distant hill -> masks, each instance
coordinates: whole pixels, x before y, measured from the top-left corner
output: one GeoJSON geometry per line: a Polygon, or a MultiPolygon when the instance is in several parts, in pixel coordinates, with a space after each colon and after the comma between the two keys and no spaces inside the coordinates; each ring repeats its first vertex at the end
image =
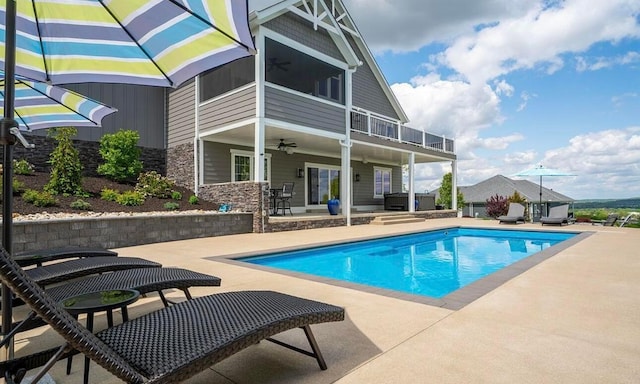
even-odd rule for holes
{"type": "Polygon", "coordinates": [[[619,208],[640,209],[640,197],[636,198],[624,199],[609,199],[587,200],[575,200],[574,205],[575,209],[606,208],[619,208]]]}

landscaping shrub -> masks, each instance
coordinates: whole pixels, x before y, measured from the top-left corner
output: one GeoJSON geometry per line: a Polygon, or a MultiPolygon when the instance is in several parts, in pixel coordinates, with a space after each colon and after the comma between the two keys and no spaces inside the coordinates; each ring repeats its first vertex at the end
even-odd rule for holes
{"type": "Polygon", "coordinates": [[[34,166],[26,160],[22,159],[23,160],[14,160],[13,163],[13,168],[14,174],[21,175],[33,175],[35,172],[34,166]]]}
{"type": "Polygon", "coordinates": [[[137,144],[140,137],[138,132],[131,130],[121,130],[112,134],[106,134],[101,138],[99,152],[105,163],[99,165],[97,169],[98,173],[112,180],[120,182],[134,179],[143,169],[143,163],[139,160],[141,151],[137,144]]]}
{"type": "Polygon", "coordinates": [[[137,191],[125,191],[117,196],[116,201],[119,204],[126,206],[139,206],[143,204],[145,199],[143,195],[137,191]]]}
{"type": "Polygon", "coordinates": [[[193,205],[197,205],[199,202],[199,200],[197,196],[195,195],[191,195],[188,200],[189,204],[193,205]]]}
{"type": "Polygon", "coordinates": [[[175,183],[171,180],[161,175],[155,171],[148,171],[150,172],[141,173],[138,178],[138,181],[134,189],[145,197],[149,197],[168,198],[172,196],[173,188],[175,187],[175,183]]]}
{"type": "Polygon", "coordinates": [[[81,199],[79,199],[70,203],[70,207],[73,209],[82,210],[90,210],[92,209],[91,204],[81,199]]]}
{"type": "Polygon", "coordinates": [[[507,198],[503,196],[495,195],[486,200],[486,212],[489,217],[496,218],[502,215],[507,215],[509,202],[507,198]]]}
{"type": "Polygon", "coordinates": [[[113,201],[115,202],[120,194],[119,191],[107,188],[105,188],[101,190],[100,195],[102,200],[109,201],[113,201]]]}
{"type": "Polygon", "coordinates": [[[39,191],[31,189],[27,189],[22,195],[23,200],[28,203],[32,204],[39,207],[45,207],[54,206],[58,205],[58,201],[51,193],[44,191],[39,191]]]}
{"type": "Polygon", "coordinates": [[[51,153],[49,162],[52,167],[49,183],[45,185],[44,190],[52,194],[73,195],[84,195],[82,188],[82,173],[83,167],[80,161],[79,155],[77,150],[73,145],[71,137],[77,135],[77,129],[70,127],[50,129],[51,136],[59,143],[51,153]]]}
{"type": "Polygon", "coordinates": [[[168,202],[164,204],[164,208],[167,210],[174,211],[179,209],[179,204],[175,202],[168,202]]]}
{"type": "Polygon", "coordinates": [[[182,198],[182,194],[178,191],[172,191],[171,194],[171,198],[174,200],[181,200],[182,198]]]}
{"type": "MultiPolygon", "coordinates": [[[[13,195],[19,195],[23,193],[24,192],[26,187],[24,183],[19,180],[13,179],[12,182],[12,187],[13,195]]],[[[3,182],[2,178],[0,176],[0,191],[2,190],[3,182]]],[[[2,193],[0,193],[0,201],[2,198],[2,193]]]]}

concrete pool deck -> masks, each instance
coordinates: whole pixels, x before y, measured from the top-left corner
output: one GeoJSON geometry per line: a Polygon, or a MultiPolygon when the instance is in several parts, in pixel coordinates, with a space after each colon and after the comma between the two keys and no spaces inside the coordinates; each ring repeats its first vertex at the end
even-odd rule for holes
{"type": "MultiPolygon", "coordinates": [[[[348,240],[450,226],[489,227],[521,229],[541,229],[540,224],[500,225],[492,221],[463,218],[459,219],[435,219],[420,223],[380,226],[366,225],[262,234],[248,234],[152,244],[118,249],[119,255],[138,256],[160,262],[165,266],[178,266],[216,275],[223,279],[220,288],[199,288],[191,291],[196,296],[223,291],[265,289],[279,291],[346,307],[347,319],[343,322],[311,326],[330,369],[321,372],[313,359],[266,342],[247,349],[215,365],[187,382],[219,384],[252,383],[491,383],[633,383],[640,377],[640,233],[639,229],[580,225],[542,228],[546,230],[593,231],[592,235],[525,271],[457,311],[219,261],[214,258],[343,240],[348,240]]],[[[20,355],[58,342],[56,334],[43,328],[17,335],[16,354],[20,355]]],[[[76,356],[71,377],[64,374],[64,361],[57,364],[50,373],[57,383],[81,383],[82,360],[76,356]]],[[[140,301],[129,310],[132,317],[160,306],[159,300],[152,296],[140,301]]],[[[120,383],[111,375],[92,363],[91,383],[120,383]]],[[[284,333],[281,338],[305,346],[303,332],[296,330],[284,333]]]]}

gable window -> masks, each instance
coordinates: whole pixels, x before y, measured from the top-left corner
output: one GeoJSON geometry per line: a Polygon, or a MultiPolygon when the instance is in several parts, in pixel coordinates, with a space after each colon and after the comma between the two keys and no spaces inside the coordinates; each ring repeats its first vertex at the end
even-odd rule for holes
{"type": "MultiPolygon", "coordinates": [[[[235,150],[231,149],[231,182],[252,181],[254,178],[255,171],[254,164],[254,152],[235,150]]],[[[265,155],[264,169],[265,181],[270,181],[271,154],[265,155]]]]}
{"type": "Polygon", "coordinates": [[[268,38],[265,39],[265,81],[300,92],[332,101],[337,103],[344,104],[344,70],[268,38]]]}
{"type": "Polygon", "coordinates": [[[391,193],[391,169],[389,168],[374,167],[374,198],[383,198],[385,193],[391,193]]]}

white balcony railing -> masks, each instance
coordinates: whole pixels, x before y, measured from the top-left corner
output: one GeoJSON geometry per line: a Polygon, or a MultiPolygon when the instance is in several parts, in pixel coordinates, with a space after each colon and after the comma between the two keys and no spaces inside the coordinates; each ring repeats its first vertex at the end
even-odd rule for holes
{"type": "Polygon", "coordinates": [[[396,121],[362,110],[351,110],[351,130],[369,135],[403,143],[411,144],[426,148],[448,153],[455,153],[454,140],[422,131],[400,124],[396,121]]]}

